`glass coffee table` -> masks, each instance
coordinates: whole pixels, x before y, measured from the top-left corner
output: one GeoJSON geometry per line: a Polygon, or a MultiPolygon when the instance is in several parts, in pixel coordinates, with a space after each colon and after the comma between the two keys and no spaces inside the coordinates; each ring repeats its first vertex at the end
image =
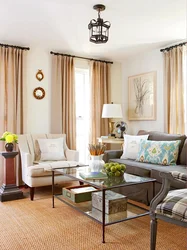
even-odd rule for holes
{"type": "Polygon", "coordinates": [[[139,184],[149,183],[152,185],[153,195],[155,192],[155,179],[146,177],[135,176],[135,175],[125,173],[123,177],[118,179],[114,178],[109,178],[97,180],[95,179],[87,180],[83,179],[80,175],[82,173],[88,172],[88,166],[83,165],[81,166],[74,166],[66,168],[60,168],[52,169],[52,207],[55,208],[54,201],[55,197],[68,205],[84,214],[94,220],[101,224],[102,224],[102,242],[105,243],[105,226],[111,225],[117,223],[128,220],[144,216],[149,215],[149,210],[134,204],[127,199],[127,210],[125,211],[112,214],[105,214],[105,199],[106,191],[114,189],[114,193],[116,188],[131,186],[139,184]],[[75,181],[79,181],[80,185],[87,184],[92,187],[102,192],[102,212],[92,207],[92,201],[87,201],[76,203],[68,199],[61,194],[54,194],[54,185],[55,173],[61,174],[70,178],[75,181]]]}

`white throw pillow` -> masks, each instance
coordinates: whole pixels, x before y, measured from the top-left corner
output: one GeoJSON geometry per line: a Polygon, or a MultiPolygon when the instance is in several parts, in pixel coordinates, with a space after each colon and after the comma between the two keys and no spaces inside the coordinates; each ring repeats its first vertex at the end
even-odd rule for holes
{"type": "Polygon", "coordinates": [[[147,140],[147,139],[149,135],[142,135],[136,136],[128,135],[124,135],[124,142],[123,149],[123,153],[121,157],[121,159],[131,159],[135,160],[137,158],[139,150],[140,140],[142,139],[147,140]]]}
{"type": "Polygon", "coordinates": [[[66,160],[64,153],[64,138],[58,138],[56,139],[38,139],[38,141],[41,153],[41,157],[40,160],[43,161],[53,161],[66,160]]]}

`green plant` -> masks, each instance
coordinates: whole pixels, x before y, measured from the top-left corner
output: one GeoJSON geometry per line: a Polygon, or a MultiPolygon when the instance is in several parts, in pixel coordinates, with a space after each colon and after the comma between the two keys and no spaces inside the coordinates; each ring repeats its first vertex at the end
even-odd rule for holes
{"type": "Polygon", "coordinates": [[[7,131],[6,132],[5,131],[0,139],[2,141],[6,141],[6,143],[14,143],[12,142],[18,143],[18,136],[17,135],[7,131]]]}

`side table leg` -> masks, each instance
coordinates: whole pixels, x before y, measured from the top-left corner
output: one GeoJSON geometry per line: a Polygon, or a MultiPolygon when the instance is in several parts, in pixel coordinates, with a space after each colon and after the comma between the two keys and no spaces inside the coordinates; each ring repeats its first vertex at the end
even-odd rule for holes
{"type": "Polygon", "coordinates": [[[102,232],[103,236],[102,243],[105,243],[105,190],[102,190],[102,232]]]}

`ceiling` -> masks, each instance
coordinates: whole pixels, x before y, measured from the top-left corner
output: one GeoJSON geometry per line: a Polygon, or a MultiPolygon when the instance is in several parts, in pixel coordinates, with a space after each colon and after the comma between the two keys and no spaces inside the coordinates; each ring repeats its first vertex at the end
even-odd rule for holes
{"type": "Polygon", "coordinates": [[[187,5],[186,0],[107,0],[100,1],[93,0],[0,0],[0,22],[1,26],[0,31],[0,43],[5,43],[23,46],[35,47],[39,46],[50,51],[58,52],[101,59],[117,61],[121,61],[130,56],[157,48],[159,49],[169,45],[186,39],[187,27],[187,5]],[[96,4],[105,4],[106,10],[101,13],[101,18],[111,22],[109,41],[105,44],[94,44],[89,42],[89,35],[88,24],[90,20],[97,18],[97,11],[92,8],[96,4]]]}

